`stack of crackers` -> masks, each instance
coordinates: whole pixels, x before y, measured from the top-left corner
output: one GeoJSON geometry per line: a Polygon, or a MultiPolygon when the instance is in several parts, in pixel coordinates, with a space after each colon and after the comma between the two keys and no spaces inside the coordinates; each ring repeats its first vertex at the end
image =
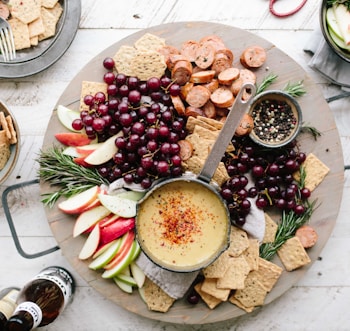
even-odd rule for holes
{"type": "Polygon", "coordinates": [[[10,157],[11,152],[10,149],[10,145],[18,143],[17,142],[17,135],[13,124],[12,117],[9,115],[6,116],[1,110],[0,115],[0,170],[2,170],[5,166],[10,157]]]}
{"type": "Polygon", "coordinates": [[[165,40],[147,32],[135,42],[133,46],[125,45],[121,46],[113,58],[115,62],[115,66],[117,71],[128,76],[135,76],[142,80],[146,80],[152,77],[156,77],[160,78],[164,73],[167,67],[163,56],[157,51],[165,45],[165,40]]]}
{"type": "Polygon", "coordinates": [[[10,0],[9,5],[10,17],[8,21],[12,29],[16,51],[17,50],[29,48],[32,46],[36,46],[41,41],[56,35],[56,26],[63,10],[58,0],[10,0]]]}

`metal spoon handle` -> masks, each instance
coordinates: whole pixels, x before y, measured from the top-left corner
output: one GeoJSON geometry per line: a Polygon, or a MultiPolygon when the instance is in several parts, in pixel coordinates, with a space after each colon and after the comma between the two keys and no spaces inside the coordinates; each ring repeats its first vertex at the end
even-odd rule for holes
{"type": "Polygon", "coordinates": [[[221,130],[199,175],[198,174],[198,178],[206,182],[210,182],[226,150],[228,145],[241,121],[244,114],[247,110],[251,97],[255,95],[256,90],[255,86],[251,83],[245,83],[242,87],[235,100],[234,103],[229,112],[224,125],[221,130]],[[249,98],[245,100],[242,98],[245,91],[249,92],[249,98]]]}

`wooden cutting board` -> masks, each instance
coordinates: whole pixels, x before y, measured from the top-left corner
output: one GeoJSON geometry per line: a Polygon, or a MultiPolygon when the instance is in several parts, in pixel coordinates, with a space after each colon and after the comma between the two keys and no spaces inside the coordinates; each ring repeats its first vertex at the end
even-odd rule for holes
{"type": "MultiPolygon", "coordinates": [[[[90,61],[72,81],[67,87],[57,103],[68,106],[73,109],[78,109],[77,101],[80,97],[81,84],[83,80],[102,82],[104,70],[102,62],[105,57],[114,55],[121,45],[131,45],[146,32],[165,38],[167,44],[180,47],[183,42],[190,39],[198,40],[207,35],[215,34],[221,37],[235,55],[234,65],[240,68],[239,57],[245,47],[258,44],[267,50],[267,60],[264,66],[256,71],[259,83],[267,74],[272,73],[278,75],[276,82],[268,89],[281,89],[289,82],[303,81],[307,94],[298,99],[302,109],[304,123],[318,129],[323,135],[315,141],[309,134],[302,134],[299,139],[301,151],[308,153],[312,152],[330,168],[330,173],[317,189],[312,193],[312,199],[318,199],[319,206],[312,216],[311,223],[319,234],[319,239],[316,245],[308,251],[313,262],[318,258],[330,235],[335,224],[343,192],[343,158],[339,135],[331,112],[319,88],[299,65],[286,54],[281,51],[268,41],[246,31],[226,25],[204,22],[180,22],[157,26],[137,32],[114,44],[90,61]]],[[[112,301],[128,310],[144,317],[173,323],[188,324],[202,324],[228,320],[243,315],[244,311],[231,304],[226,302],[211,310],[202,302],[196,305],[190,305],[184,300],[177,301],[167,313],[150,312],[135,290],[133,295],[124,293],[111,281],[102,279],[100,273],[88,269],[88,262],[79,261],[78,254],[84,242],[84,237],[72,238],[74,217],[63,214],[55,207],[46,210],[49,223],[63,254],[78,273],[90,286],[112,301]]],[[[309,269],[310,265],[292,272],[284,271],[277,284],[267,297],[265,303],[269,303],[290,289],[309,269]]],[[[54,142],[54,133],[64,131],[54,111],[45,136],[43,148],[50,147],[54,142]]],[[[43,183],[41,187],[43,192],[50,190],[47,184],[43,183]]],[[[280,264],[279,259],[275,258],[274,262],[280,264]]]]}

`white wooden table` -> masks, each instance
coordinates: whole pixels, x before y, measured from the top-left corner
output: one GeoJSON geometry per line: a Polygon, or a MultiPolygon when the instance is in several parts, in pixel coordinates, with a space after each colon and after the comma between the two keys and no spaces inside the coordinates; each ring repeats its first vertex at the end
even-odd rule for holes
{"type": "MultiPolygon", "coordinates": [[[[126,2],[102,0],[83,0],[79,31],[71,46],[60,60],[44,72],[28,77],[9,80],[0,80],[0,98],[10,107],[18,122],[21,134],[21,152],[15,169],[1,188],[1,193],[8,186],[36,178],[37,158],[51,113],[57,100],[69,82],[89,60],[113,43],[138,30],[163,23],[198,20],[222,23],[245,29],[270,41],[300,64],[321,88],[325,97],[337,94],[341,91],[307,66],[310,56],[302,50],[313,30],[319,26],[319,0],[309,0],[301,11],[288,18],[277,18],[268,13],[268,0],[250,0],[242,1],[222,0],[218,1],[196,0],[142,1],[130,0],[126,2]]],[[[110,302],[91,288],[73,271],[78,286],[72,303],[54,324],[41,329],[50,331],[63,330],[188,330],[297,330],[350,330],[350,265],[349,261],[350,245],[350,225],[348,221],[350,194],[350,171],[345,174],[343,199],[334,230],[321,255],[298,284],[272,303],[245,316],[213,325],[189,326],[169,324],[139,317],[110,302]]],[[[27,259],[20,256],[15,247],[3,211],[0,209],[0,257],[1,265],[0,288],[15,285],[20,286],[45,266],[58,264],[72,269],[59,250],[49,255],[34,259],[27,259]]],[[[28,195],[19,195],[15,203],[16,214],[24,216],[27,221],[18,225],[18,231],[22,245],[28,252],[35,252],[56,245],[39,201],[39,191],[34,185],[28,195]]],[[[345,164],[350,164],[350,98],[335,101],[330,104],[341,138],[345,164]]],[[[280,0],[275,8],[286,11],[295,5],[295,1],[280,0]]]]}

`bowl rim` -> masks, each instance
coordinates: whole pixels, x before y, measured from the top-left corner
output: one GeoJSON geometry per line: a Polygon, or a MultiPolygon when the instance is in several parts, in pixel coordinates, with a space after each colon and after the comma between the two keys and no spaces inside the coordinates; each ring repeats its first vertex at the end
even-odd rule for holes
{"type": "Polygon", "coordinates": [[[326,16],[326,12],[329,7],[327,3],[327,0],[323,0],[320,9],[319,14],[319,18],[321,30],[323,36],[325,40],[329,47],[333,50],[336,55],[345,61],[350,63],[350,52],[347,52],[338,46],[333,40],[330,35],[327,27],[326,16]]]}
{"type": "Polygon", "coordinates": [[[273,148],[279,148],[284,146],[288,144],[296,138],[300,131],[302,126],[302,111],[299,102],[292,96],[286,92],[279,90],[270,90],[259,93],[255,96],[252,101],[250,105],[248,113],[251,115],[254,107],[258,101],[263,100],[271,96],[278,95],[280,99],[283,98],[288,102],[288,104],[294,107],[297,115],[297,124],[294,129],[292,133],[289,137],[278,143],[270,143],[265,141],[261,139],[255,134],[254,129],[250,132],[249,136],[252,140],[254,142],[264,147],[273,148]]]}

